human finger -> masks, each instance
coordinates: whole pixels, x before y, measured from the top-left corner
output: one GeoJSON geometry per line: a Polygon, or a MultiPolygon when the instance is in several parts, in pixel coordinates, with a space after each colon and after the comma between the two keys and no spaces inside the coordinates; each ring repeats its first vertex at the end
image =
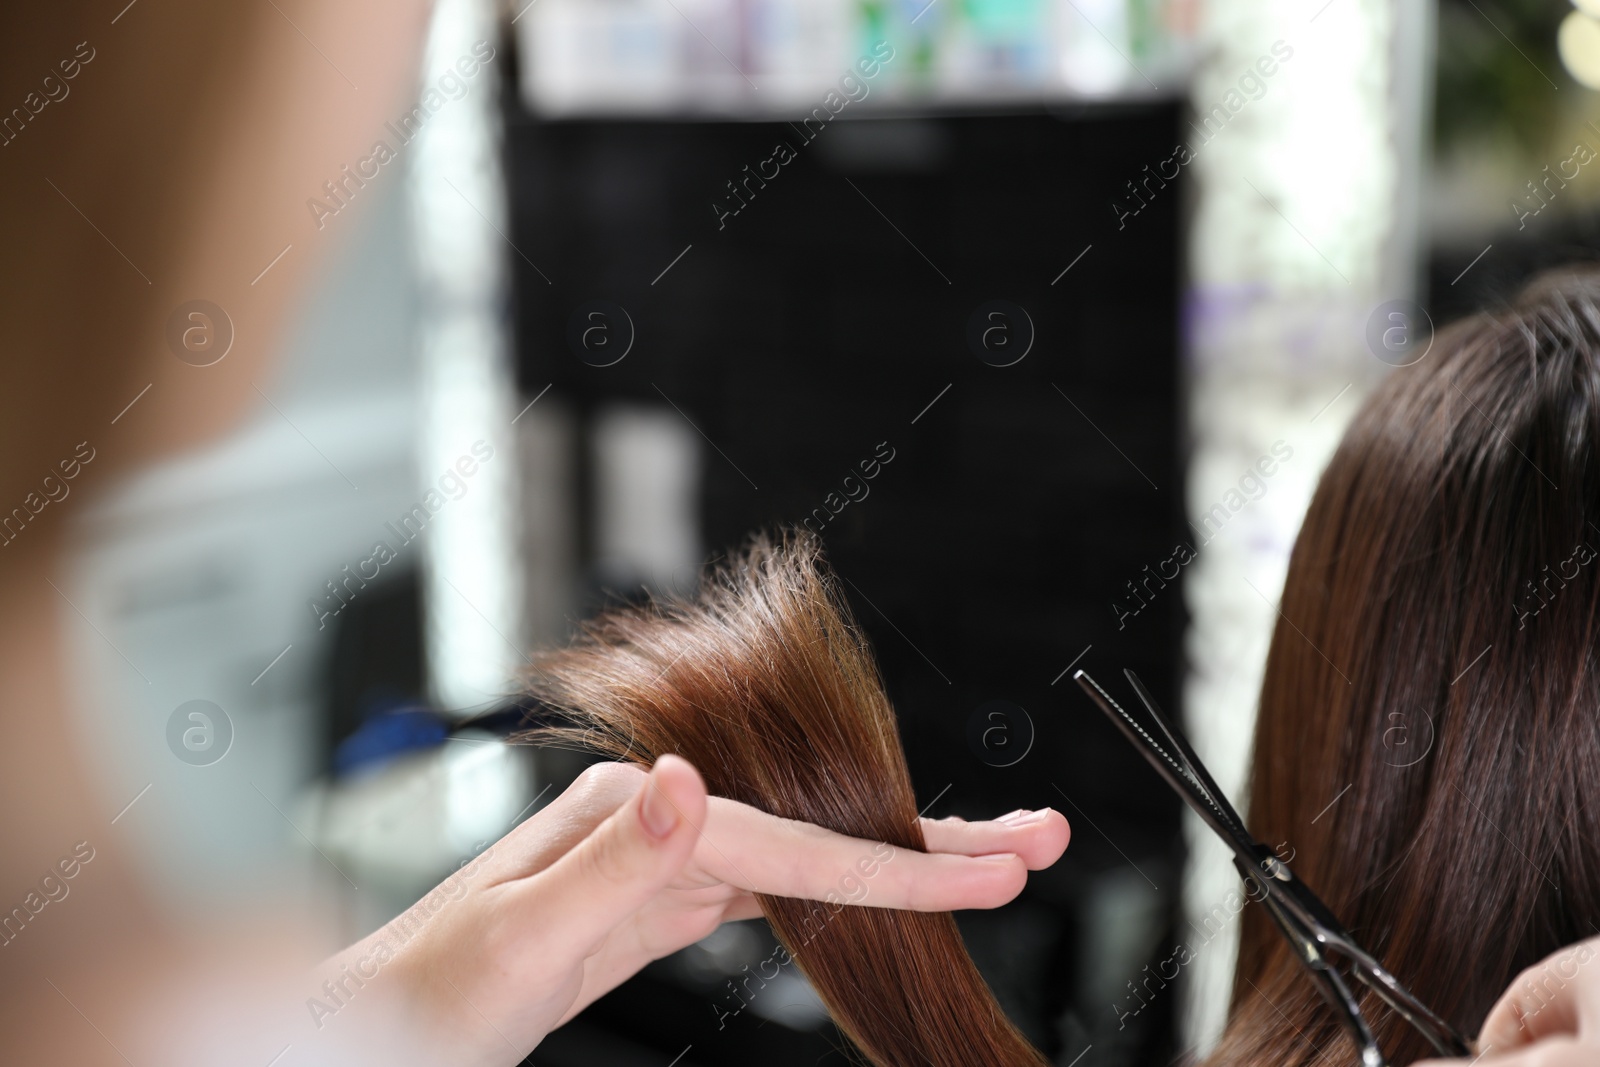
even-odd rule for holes
{"type": "Polygon", "coordinates": [[[1596,1061],[1596,1046],[1568,1037],[1551,1037],[1501,1055],[1496,1055],[1492,1049],[1471,1060],[1459,1059],[1417,1061],[1411,1067],[1591,1067],[1596,1061]]]}
{"type": "Polygon", "coordinates": [[[483,884],[492,885],[537,874],[559,859],[595,830],[601,822],[637,794],[649,770],[630,763],[607,761],[590,765],[560,795],[513,828],[494,845],[492,858],[487,861],[483,884]]]}
{"type": "Polygon", "coordinates": [[[1053,809],[1046,808],[1035,811],[1018,811],[991,821],[968,822],[957,818],[920,821],[929,852],[978,856],[997,853],[1013,853],[1020,856],[1028,870],[1040,870],[1050,866],[1060,858],[1069,843],[1071,832],[1066,819],[1053,809]]]}
{"type": "Polygon", "coordinates": [[[1567,946],[1519,974],[1490,1011],[1480,1032],[1480,1047],[1508,1050],[1529,1045],[1545,1037],[1577,1034],[1586,1022],[1591,1030],[1600,1032],[1600,973],[1594,973],[1588,966],[1596,955],[1597,940],[1567,946]]]}
{"type": "Polygon", "coordinates": [[[708,802],[704,782],[689,762],[670,754],[659,758],[635,795],[616,809],[588,835],[537,876],[527,880],[526,889],[519,894],[519,911],[536,911],[549,938],[542,950],[555,960],[580,959],[677,876],[695,849],[708,802]]]}
{"type": "Polygon", "coordinates": [[[921,911],[945,911],[969,908],[994,908],[1014,898],[1026,882],[1027,867],[1015,852],[978,856],[921,852],[840,834],[806,823],[777,817],[741,803],[711,797],[705,826],[694,860],[707,874],[739,889],[771,895],[921,911]]]}

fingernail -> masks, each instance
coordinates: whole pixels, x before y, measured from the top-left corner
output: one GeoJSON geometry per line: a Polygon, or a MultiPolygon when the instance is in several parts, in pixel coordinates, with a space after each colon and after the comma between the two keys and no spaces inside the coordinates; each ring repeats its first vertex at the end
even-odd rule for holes
{"type": "Polygon", "coordinates": [[[1043,821],[1048,818],[1050,808],[1033,811],[1023,811],[1007,815],[997,820],[1011,827],[1017,827],[1035,824],[1043,821]]]}
{"type": "Polygon", "coordinates": [[[678,814],[675,807],[656,784],[652,775],[645,785],[641,808],[641,820],[647,833],[658,839],[663,839],[669,836],[678,824],[678,814]]]}
{"type": "Polygon", "coordinates": [[[1009,865],[1015,863],[1019,858],[1016,854],[1004,853],[998,854],[990,854],[982,856],[976,858],[982,861],[1009,865]]]}

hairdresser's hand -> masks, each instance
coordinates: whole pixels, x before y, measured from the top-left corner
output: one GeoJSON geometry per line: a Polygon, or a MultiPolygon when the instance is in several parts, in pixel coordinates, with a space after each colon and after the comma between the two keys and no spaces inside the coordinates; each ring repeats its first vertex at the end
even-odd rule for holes
{"type": "Polygon", "coordinates": [[[408,1015],[420,1029],[436,1035],[454,1063],[515,1064],[551,1030],[648,963],[693,943],[725,921],[758,916],[754,892],[925,911],[996,907],[1012,899],[1024,885],[1027,870],[1051,865],[1067,847],[1067,822],[1056,811],[1019,812],[992,823],[923,820],[929,854],[896,849],[779,818],[723,798],[708,798],[700,775],[683,759],[667,756],[651,772],[614,762],[590,767],[571,788],[484,853],[455,888],[465,894],[441,907],[404,946],[389,926],[334,959],[332,967],[369,957],[380,940],[398,946],[382,973],[398,972],[408,1015]]]}
{"type": "MultiPolygon", "coordinates": [[[[1487,1067],[1588,1067],[1600,1062],[1600,937],[1561,949],[1518,976],[1489,1013],[1479,1035],[1480,1059],[1473,1061],[1487,1067]]],[[[1463,1061],[1429,1061],[1428,1067],[1468,1063],[1463,1061]]]]}

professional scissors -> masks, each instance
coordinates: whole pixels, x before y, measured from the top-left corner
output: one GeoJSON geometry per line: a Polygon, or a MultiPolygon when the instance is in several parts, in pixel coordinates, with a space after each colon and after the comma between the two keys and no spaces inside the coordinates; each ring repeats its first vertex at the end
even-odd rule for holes
{"type": "Polygon", "coordinates": [[[1080,670],[1073,675],[1078,684],[1210,828],[1232,849],[1236,868],[1279,927],[1360,1052],[1362,1067],[1387,1067],[1387,1061],[1344,974],[1336,967],[1336,960],[1417,1030],[1441,1056],[1470,1056],[1470,1043],[1453,1027],[1414,996],[1374,958],[1360,947],[1328,908],[1275,853],[1248,833],[1242,820],[1180,732],[1159,709],[1138,677],[1129,669],[1125,675],[1173,751],[1167,751],[1085,672],[1080,670]]]}

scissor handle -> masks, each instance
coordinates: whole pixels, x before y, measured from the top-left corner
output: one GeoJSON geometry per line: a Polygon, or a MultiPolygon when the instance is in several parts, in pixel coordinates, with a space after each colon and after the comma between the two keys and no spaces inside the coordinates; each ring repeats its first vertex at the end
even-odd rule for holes
{"type": "Polygon", "coordinates": [[[1332,956],[1343,957],[1351,966],[1352,973],[1429,1042],[1437,1054],[1454,1057],[1473,1054],[1472,1044],[1458,1030],[1423,1003],[1375,958],[1361,948],[1321,902],[1281,861],[1275,864],[1276,879],[1255,873],[1236,860],[1236,866],[1248,881],[1253,880],[1261,887],[1262,899],[1284,933],[1299,950],[1302,959],[1314,973],[1333,969],[1332,956]]]}
{"type": "Polygon", "coordinates": [[[1354,974],[1395,1012],[1399,1014],[1432,1045],[1435,1051],[1444,1056],[1457,1057],[1475,1054],[1473,1043],[1448,1022],[1436,1014],[1400,983],[1396,977],[1358,946],[1348,942],[1339,949],[1355,962],[1354,974]]]}
{"type": "Polygon", "coordinates": [[[1280,931],[1295,949],[1319,993],[1329,1005],[1360,1053],[1362,1067],[1388,1067],[1380,1045],[1365,1018],[1349,985],[1323,952],[1323,943],[1300,917],[1285,907],[1285,901],[1274,893],[1270,877],[1250,870],[1236,859],[1235,864],[1247,884],[1253,882],[1261,887],[1261,902],[1280,931]]]}

